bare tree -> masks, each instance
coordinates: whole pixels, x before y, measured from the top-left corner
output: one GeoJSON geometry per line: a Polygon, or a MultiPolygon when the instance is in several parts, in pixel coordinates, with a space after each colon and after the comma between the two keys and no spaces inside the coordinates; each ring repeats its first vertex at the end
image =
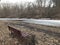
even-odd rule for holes
{"type": "Polygon", "coordinates": [[[43,0],[36,0],[37,4],[40,6],[42,6],[43,0]]]}
{"type": "Polygon", "coordinates": [[[52,0],[55,4],[56,8],[57,6],[60,7],[60,0],[52,0]]]}

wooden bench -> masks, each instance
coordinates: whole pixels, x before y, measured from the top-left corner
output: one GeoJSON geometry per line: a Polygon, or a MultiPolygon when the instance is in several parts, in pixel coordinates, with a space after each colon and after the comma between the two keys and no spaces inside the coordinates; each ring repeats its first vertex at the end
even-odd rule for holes
{"type": "Polygon", "coordinates": [[[23,32],[10,26],[8,26],[9,30],[10,32],[11,30],[11,34],[13,34],[19,37],[28,37],[26,36],[30,35],[25,32],[23,32]]]}
{"type": "Polygon", "coordinates": [[[34,40],[35,36],[32,36],[32,35],[28,34],[26,32],[23,32],[10,26],[8,26],[8,28],[11,33],[11,35],[13,35],[13,37],[16,37],[19,40],[19,42],[21,42],[23,44],[23,43],[26,43],[24,45],[33,45],[33,43],[34,43],[34,45],[36,44],[34,43],[33,39],[34,40]],[[33,42],[32,42],[33,41],[33,42]]]}

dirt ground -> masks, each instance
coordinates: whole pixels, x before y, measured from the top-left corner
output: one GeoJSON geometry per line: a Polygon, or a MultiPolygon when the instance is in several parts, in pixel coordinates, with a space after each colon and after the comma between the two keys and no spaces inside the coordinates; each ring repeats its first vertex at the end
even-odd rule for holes
{"type": "MultiPolygon", "coordinates": [[[[26,23],[19,21],[0,21],[0,45],[18,45],[17,42],[18,42],[17,39],[13,38],[10,37],[12,36],[9,36],[10,31],[9,31],[7,26],[9,25],[15,28],[20,30],[21,31],[31,34],[34,34],[36,37],[36,45],[60,45],[60,28],[58,27],[53,27],[40,25],[32,24],[26,23]]],[[[19,45],[21,45],[20,43],[19,45]]]]}

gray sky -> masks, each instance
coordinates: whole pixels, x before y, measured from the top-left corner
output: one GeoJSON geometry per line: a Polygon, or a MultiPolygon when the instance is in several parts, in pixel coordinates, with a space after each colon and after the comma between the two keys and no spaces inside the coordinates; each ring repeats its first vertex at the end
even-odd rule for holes
{"type": "Polygon", "coordinates": [[[10,3],[20,3],[23,2],[21,3],[30,2],[34,2],[36,0],[1,0],[0,4],[1,3],[7,3],[5,2],[10,3]]]}
{"type": "MultiPolygon", "coordinates": [[[[18,4],[23,3],[24,4],[26,2],[33,2],[33,3],[37,0],[1,0],[0,4],[1,3],[17,3],[18,4]]],[[[48,6],[49,3],[47,2],[50,0],[47,0],[46,6],[48,6]]]]}

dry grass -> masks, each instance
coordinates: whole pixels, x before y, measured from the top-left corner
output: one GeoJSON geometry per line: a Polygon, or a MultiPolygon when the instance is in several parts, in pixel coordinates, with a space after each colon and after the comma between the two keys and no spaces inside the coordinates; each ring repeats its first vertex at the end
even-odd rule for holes
{"type": "MultiPolygon", "coordinates": [[[[36,45],[60,45],[60,28],[50,27],[49,26],[37,25],[33,24],[23,23],[19,21],[11,21],[9,22],[13,24],[10,24],[11,26],[17,29],[19,29],[19,30],[27,33],[36,35],[36,45]]],[[[18,40],[15,38],[11,38],[9,35],[10,32],[9,31],[7,27],[7,23],[5,23],[10,21],[0,21],[0,45],[18,45],[18,40]]],[[[20,45],[21,45],[21,44],[20,43],[20,45]]]]}
{"type": "MultiPolygon", "coordinates": [[[[28,36],[28,37],[26,37],[26,39],[21,39],[19,37],[16,37],[15,35],[13,39],[12,35],[10,35],[10,32],[7,26],[8,26],[7,23],[6,23],[7,21],[0,21],[0,45],[34,45],[34,41],[33,38],[35,37],[34,35],[28,36]],[[33,41],[33,43],[31,41],[33,41]],[[23,41],[20,41],[23,40],[23,41]],[[28,43],[27,42],[28,42],[28,43]],[[26,44],[25,44],[26,43],[26,44]]],[[[9,21],[8,21],[9,22],[9,21]]]]}
{"type": "Polygon", "coordinates": [[[15,40],[12,39],[9,35],[9,31],[7,27],[7,26],[4,21],[0,21],[0,33],[1,31],[0,36],[0,45],[13,45],[15,41],[15,40]],[[13,42],[13,43],[12,44],[12,42],[13,42]]]}

